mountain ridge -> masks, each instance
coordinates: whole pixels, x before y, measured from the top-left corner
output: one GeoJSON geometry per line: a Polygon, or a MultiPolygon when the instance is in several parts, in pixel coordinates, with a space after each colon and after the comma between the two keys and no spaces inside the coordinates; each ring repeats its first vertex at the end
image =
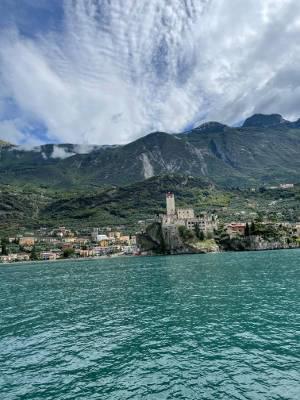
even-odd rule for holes
{"type": "Polygon", "coordinates": [[[164,132],[153,132],[125,145],[101,146],[89,146],[69,144],[47,144],[28,150],[21,146],[2,146],[0,154],[0,183],[23,184],[31,183],[37,185],[46,184],[52,187],[82,187],[129,184],[168,173],[173,173],[205,178],[217,184],[228,186],[247,186],[289,181],[296,182],[300,181],[300,120],[293,122],[285,120],[278,114],[265,115],[255,114],[240,127],[232,127],[216,122],[210,122],[183,133],[171,134],[164,132]]]}

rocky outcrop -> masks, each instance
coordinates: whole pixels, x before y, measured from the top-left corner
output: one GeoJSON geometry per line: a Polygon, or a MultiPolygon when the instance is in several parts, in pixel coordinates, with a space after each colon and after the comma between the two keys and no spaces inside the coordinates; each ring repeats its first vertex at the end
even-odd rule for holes
{"type": "Polygon", "coordinates": [[[220,248],[224,251],[259,251],[268,250],[287,249],[298,248],[300,243],[296,242],[289,242],[284,239],[278,239],[274,240],[270,239],[265,239],[260,236],[251,236],[249,237],[238,237],[224,240],[219,242],[220,248]]]}
{"type": "Polygon", "coordinates": [[[174,255],[179,254],[194,254],[214,252],[219,252],[220,250],[214,239],[200,241],[194,236],[191,238],[184,239],[181,235],[177,226],[173,225],[172,226],[164,227],[159,223],[154,223],[147,227],[146,232],[137,236],[137,243],[142,253],[153,254],[170,254],[174,255]]]}
{"type": "Polygon", "coordinates": [[[145,252],[149,254],[162,254],[165,252],[164,245],[164,241],[162,233],[161,224],[157,223],[153,223],[146,228],[146,231],[137,235],[137,245],[140,250],[144,253],[145,252]]]}
{"type": "Polygon", "coordinates": [[[291,242],[289,243],[284,240],[266,240],[260,237],[255,236],[257,237],[251,237],[249,243],[247,250],[257,250],[255,251],[264,250],[289,249],[299,247],[299,244],[296,242],[291,242]]]}
{"type": "Polygon", "coordinates": [[[179,228],[175,225],[166,227],[162,227],[161,223],[154,223],[147,228],[146,232],[138,236],[138,245],[142,252],[149,254],[194,254],[227,251],[256,251],[299,248],[300,243],[284,237],[278,239],[266,238],[256,235],[246,237],[242,236],[231,238],[228,235],[220,239],[213,239],[199,240],[193,233],[189,232],[190,236],[183,237],[179,228]]]}

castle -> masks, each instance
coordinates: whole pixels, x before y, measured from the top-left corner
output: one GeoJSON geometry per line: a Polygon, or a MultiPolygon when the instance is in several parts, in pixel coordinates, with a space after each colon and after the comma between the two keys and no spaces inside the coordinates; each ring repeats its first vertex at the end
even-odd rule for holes
{"type": "Polygon", "coordinates": [[[166,195],[166,205],[167,213],[160,216],[161,223],[163,228],[171,229],[180,226],[184,226],[188,229],[195,230],[197,226],[199,230],[205,233],[212,232],[218,227],[218,219],[216,215],[212,215],[204,213],[200,215],[195,215],[193,208],[176,208],[175,203],[175,197],[173,193],[169,192],[166,195]]]}

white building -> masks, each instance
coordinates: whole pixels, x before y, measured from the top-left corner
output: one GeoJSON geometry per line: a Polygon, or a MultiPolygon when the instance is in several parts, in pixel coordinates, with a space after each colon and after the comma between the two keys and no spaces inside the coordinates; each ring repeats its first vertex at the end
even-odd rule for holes
{"type": "Polygon", "coordinates": [[[99,234],[99,229],[97,228],[93,228],[91,235],[92,241],[95,242],[99,242],[103,240],[110,240],[110,239],[107,235],[103,234],[99,234]]]}
{"type": "Polygon", "coordinates": [[[280,184],[280,188],[283,189],[287,189],[294,188],[294,184],[290,183],[282,183],[284,184],[280,184]]]}

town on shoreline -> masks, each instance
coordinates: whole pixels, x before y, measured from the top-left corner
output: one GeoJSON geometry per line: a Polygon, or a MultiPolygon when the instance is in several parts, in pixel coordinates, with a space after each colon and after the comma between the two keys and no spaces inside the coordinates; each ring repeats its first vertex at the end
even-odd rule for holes
{"type": "Polygon", "coordinates": [[[276,222],[260,220],[245,222],[235,222],[225,223],[219,220],[217,214],[201,213],[196,215],[193,208],[177,208],[175,204],[175,195],[169,191],[166,195],[166,214],[157,215],[142,228],[138,231],[129,233],[125,226],[114,227],[96,227],[89,229],[76,230],[63,226],[52,229],[41,227],[35,232],[31,232],[13,237],[5,237],[1,238],[0,255],[0,263],[6,263],[32,261],[52,261],[64,259],[86,259],[103,257],[167,254],[185,254],[230,251],[257,250],[268,250],[300,247],[300,222],[276,222]]]}
{"type": "Polygon", "coordinates": [[[86,230],[80,231],[75,231],[62,226],[55,229],[49,230],[46,228],[41,228],[35,233],[32,232],[24,236],[17,235],[16,237],[2,238],[1,243],[0,262],[4,263],[28,261],[53,261],[61,259],[72,259],[105,257],[109,257],[119,255],[138,255],[138,250],[136,244],[136,236],[125,233],[119,230],[112,230],[109,226],[103,229],[93,228],[90,233],[86,230]]]}

